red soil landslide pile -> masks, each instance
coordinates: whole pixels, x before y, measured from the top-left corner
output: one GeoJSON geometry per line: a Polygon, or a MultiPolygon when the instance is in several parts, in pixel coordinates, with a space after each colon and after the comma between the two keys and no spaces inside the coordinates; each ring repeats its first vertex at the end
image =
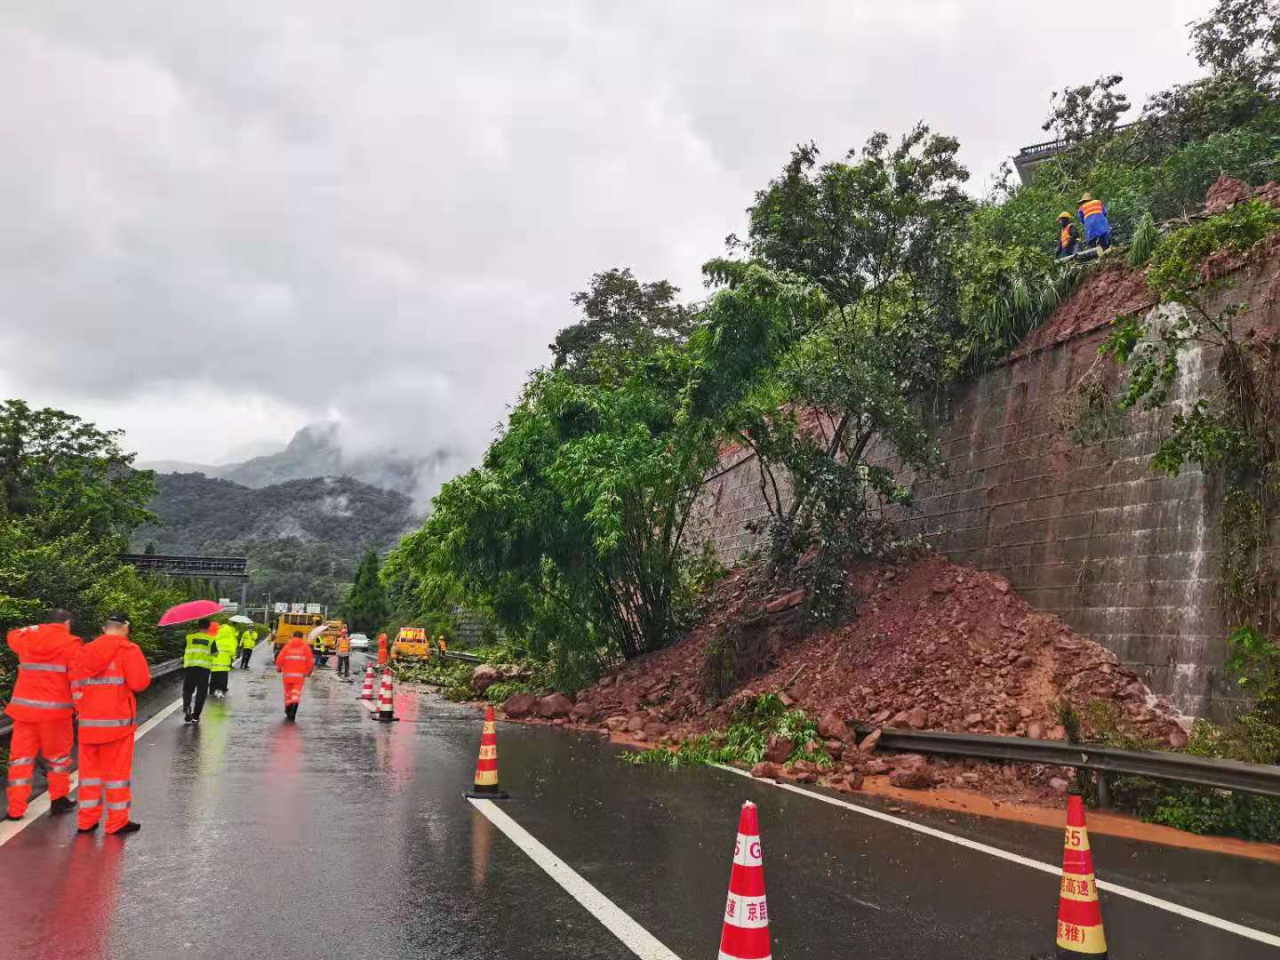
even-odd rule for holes
{"type": "Polygon", "coordinates": [[[1046,322],[1034,330],[1010,355],[1015,359],[1068,340],[1078,335],[1109,324],[1116,318],[1154,306],[1157,299],[1148,287],[1145,270],[1135,270],[1120,262],[1108,262],[1100,266],[1095,274],[1086,279],[1052,314],[1046,322]]]}
{"type": "MultiPolygon", "coordinates": [[[[1064,790],[1063,770],[1025,765],[996,766],[970,761],[931,761],[916,778],[903,770],[921,768],[922,758],[874,759],[872,750],[858,751],[847,725],[857,722],[896,727],[1065,739],[1050,703],[1064,697],[1080,710],[1095,701],[1109,702],[1123,732],[1180,748],[1187,740],[1172,710],[1098,644],[1073,634],[1057,617],[1036,612],[1000,578],[932,557],[912,562],[867,565],[849,574],[850,589],[861,599],[859,613],[840,626],[802,633],[797,623],[802,592],[781,595],[765,602],[749,596],[747,572],[741,570],[720,586],[715,613],[674,646],[635,661],[581,694],[568,722],[599,726],[640,741],[679,740],[688,735],[727,727],[736,706],[745,698],[774,691],[821,720],[822,733],[843,759],[834,772],[851,778],[889,773],[918,787],[941,781],[996,792],[1025,792],[1030,786],[1064,790]],[[763,628],[768,631],[769,669],[721,701],[712,703],[704,687],[704,663],[708,646],[742,615],[764,615],[763,628]]],[[[810,771],[794,770],[802,781],[810,771]]]]}

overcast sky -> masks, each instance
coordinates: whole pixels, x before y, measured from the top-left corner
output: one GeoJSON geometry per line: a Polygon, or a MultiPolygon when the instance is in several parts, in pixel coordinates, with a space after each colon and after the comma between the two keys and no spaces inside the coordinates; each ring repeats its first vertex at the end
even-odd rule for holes
{"type": "Polygon", "coordinates": [[[1008,0],[732,0],[425,2],[421,0],[219,0],[194,4],[168,0],[4,0],[0,16],[0,394],[59,406],[128,432],[128,445],[148,458],[220,461],[251,440],[286,440],[304,423],[337,417],[370,442],[426,450],[443,443],[474,457],[559,328],[575,320],[569,298],[596,270],[630,265],[643,280],[665,276],[699,298],[699,268],[742,223],[742,211],[798,141],[813,139],[832,158],[880,128],[899,133],[918,119],[959,137],[978,188],[1006,156],[1038,138],[1051,90],[1111,71],[1123,73],[1132,99],[1194,75],[1184,24],[1210,10],[1210,0],[1127,0],[1100,8],[1008,0]]]}

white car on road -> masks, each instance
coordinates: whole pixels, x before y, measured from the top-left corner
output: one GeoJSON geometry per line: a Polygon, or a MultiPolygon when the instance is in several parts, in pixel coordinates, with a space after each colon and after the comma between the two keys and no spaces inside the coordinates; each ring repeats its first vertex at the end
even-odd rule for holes
{"type": "Polygon", "coordinates": [[[367,636],[361,633],[350,634],[350,644],[352,649],[368,649],[371,644],[367,636]]]}

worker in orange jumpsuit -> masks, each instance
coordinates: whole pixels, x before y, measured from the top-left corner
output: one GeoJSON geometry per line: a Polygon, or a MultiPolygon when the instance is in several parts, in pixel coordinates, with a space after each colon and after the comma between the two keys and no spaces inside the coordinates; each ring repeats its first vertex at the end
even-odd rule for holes
{"type": "Polygon", "coordinates": [[[36,757],[42,751],[49,766],[47,777],[52,813],[59,814],[70,812],[76,805],[68,798],[73,746],[73,694],[70,684],[69,667],[84,643],[70,632],[71,614],[64,610],[54,610],[47,623],[9,631],[7,642],[19,661],[17,678],[12,697],[5,711],[14,723],[9,750],[7,820],[19,820],[25,815],[31,793],[36,757]]]}
{"type": "Polygon", "coordinates": [[[80,692],[79,706],[80,776],[78,826],[80,832],[92,832],[98,825],[106,808],[106,834],[126,834],[138,831],[141,825],[131,820],[131,774],[137,722],[135,694],[147,688],[151,682],[149,667],[141,649],[129,639],[129,620],[123,613],[113,613],[107,618],[103,634],[85,646],[72,666],[72,686],[80,692]]]}
{"type": "Polygon", "coordinates": [[[282,674],[286,718],[291,721],[295,720],[305,679],[312,673],[315,667],[315,660],[310,646],[305,638],[294,636],[280,650],[275,661],[277,672],[282,674]]]}
{"type": "Polygon", "coordinates": [[[377,667],[385,667],[388,662],[388,645],[386,633],[380,633],[378,637],[377,667]]]}

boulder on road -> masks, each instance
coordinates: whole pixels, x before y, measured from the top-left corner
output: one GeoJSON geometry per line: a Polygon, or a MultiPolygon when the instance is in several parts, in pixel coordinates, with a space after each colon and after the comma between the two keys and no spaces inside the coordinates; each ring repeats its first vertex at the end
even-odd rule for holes
{"type": "Polygon", "coordinates": [[[862,768],[865,774],[869,776],[881,776],[889,772],[889,766],[884,760],[878,759],[872,759],[862,768]]]}
{"type": "Polygon", "coordinates": [[[628,733],[638,733],[644,730],[648,719],[644,714],[638,714],[628,718],[625,728],[628,733]]]}
{"type": "Polygon", "coordinates": [[[596,713],[595,709],[589,701],[585,700],[575,704],[570,714],[571,718],[577,720],[585,722],[589,722],[593,720],[596,713]]]}
{"type": "Polygon", "coordinates": [[[538,699],[535,695],[527,693],[518,693],[511,696],[503,703],[501,708],[508,718],[515,719],[522,719],[533,714],[538,705],[538,699]]]}
{"type": "Polygon", "coordinates": [[[778,775],[778,771],[775,765],[767,761],[763,761],[754,766],[751,770],[751,775],[756,778],[777,779],[778,775]]]}
{"type": "Polygon", "coordinates": [[[552,693],[541,700],[538,705],[537,712],[540,717],[547,719],[567,717],[573,708],[573,703],[568,697],[561,693],[552,693]]]}
{"type": "Polygon", "coordinates": [[[817,725],[817,729],[820,736],[828,740],[847,740],[850,735],[849,728],[841,717],[835,711],[828,711],[821,716],[817,725]]]}
{"type": "Polygon", "coordinates": [[[874,752],[881,737],[882,731],[877,729],[865,737],[858,746],[859,752],[869,755],[874,752]]]}
{"type": "Polygon", "coordinates": [[[482,664],[475,667],[472,674],[471,685],[474,692],[481,694],[495,683],[504,678],[500,667],[490,664],[482,664]]]}
{"type": "Polygon", "coordinates": [[[924,789],[932,786],[934,781],[932,772],[929,768],[926,759],[917,755],[910,755],[905,759],[912,762],[902,762],[889,774],[889,782],[893,786],[905,789],[924,789]]]}
{"type": "Polygon", "coordinates": [[[628,717],[618,715],[609,717],[605,721],[605,725],[610,731],[615,732],[625,729],[628,723],[628,717]]]}
{"type": "Polygon", "coordinates": [[[766,744],[765,759],[771,763],[780,764],[785,763],[795,750],[795,744],[788,739],[780,737],[775,734],[770,736],[766,744]]]}

